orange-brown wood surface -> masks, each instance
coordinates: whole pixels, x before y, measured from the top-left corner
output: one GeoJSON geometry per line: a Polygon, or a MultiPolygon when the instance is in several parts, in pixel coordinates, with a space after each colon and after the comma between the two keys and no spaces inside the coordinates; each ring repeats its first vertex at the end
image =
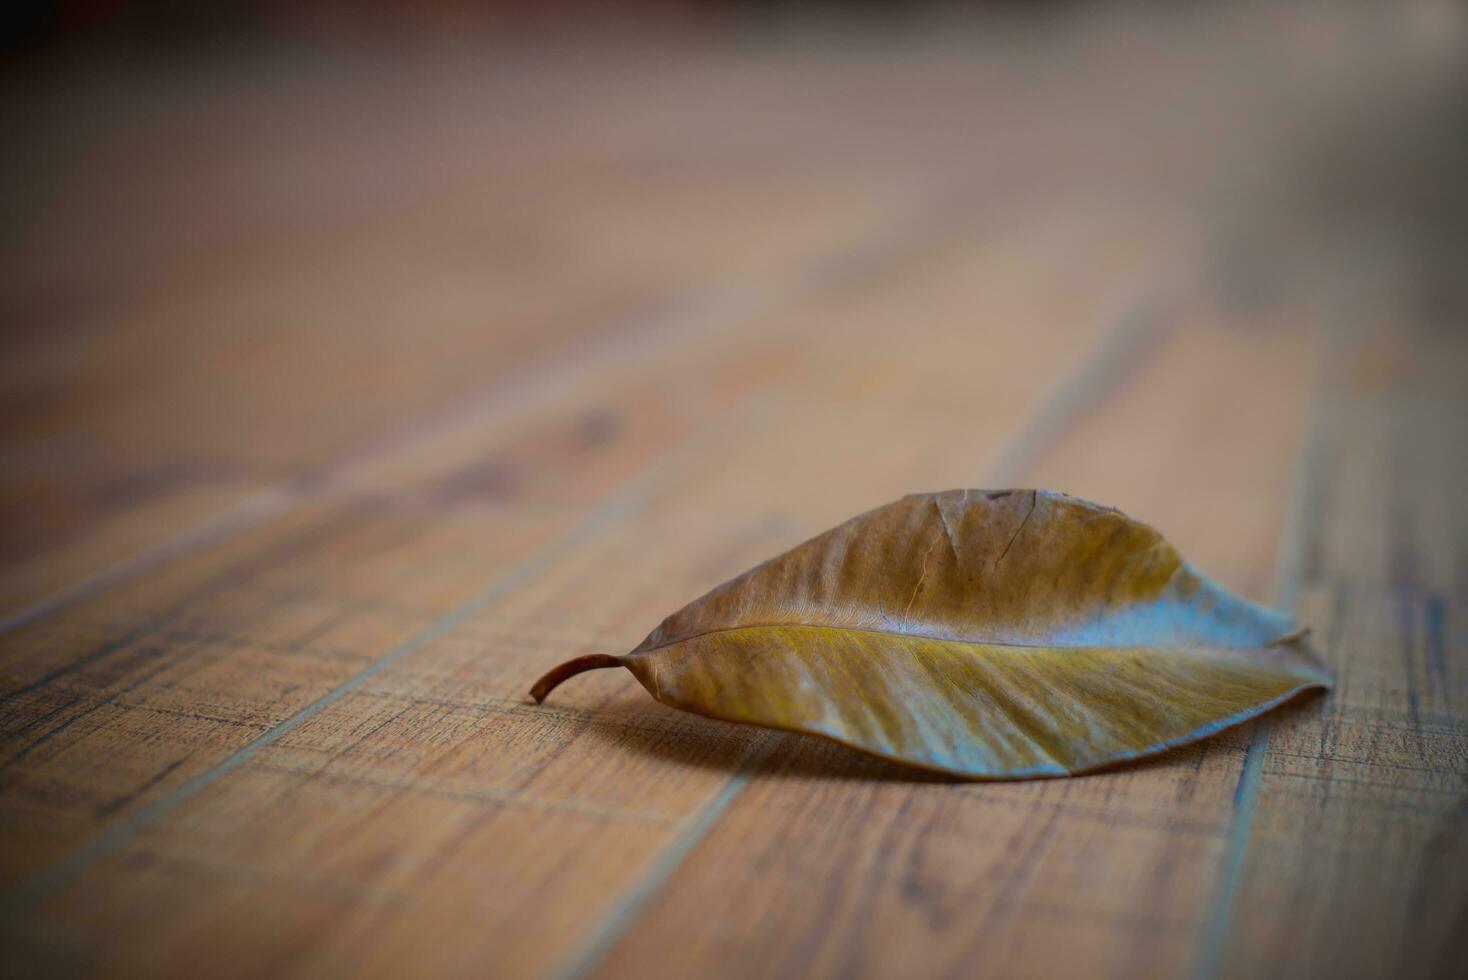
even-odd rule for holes
{"type": "Polygon", "coordinates": [[[1058,191],[1017,162],[1100,139],[1057,123],[995,163],[985,128],[1016,98],[1082,107],[1091,86],[944,53],[710,51],[549,55],[488,67],[468,57],[307,70],[286,55],[270,74],[181,66],[182,90],[138,69],[18,92],[66,123],[34,133],[19,161],[27,236],[0,273],[6,328],[0,353],[0,967],[10,976],[1066,977],[1457,976],[1468,962],[1468,438],[1468,339],[1378,295],[1357,302],[1335,287],[1240,294],[1213,225],[1144,179],[1119,198],[1101,146],[1096,184],[1058,191]],[[1043,782],[967,784],[941,780],[811,738],[713,722],[657,705],[622,671],[580,676],[539,707],[525,693],[541,671],[580,653],[624,653],[664,616],[712,586],[854,514],[915,490],[1041,485],[1117,506],[1159,528],[1190,559],[1237,593],[1292,608],[1312,628],[1338,686],[1196,745],[1094,776],[1043,782]]]}

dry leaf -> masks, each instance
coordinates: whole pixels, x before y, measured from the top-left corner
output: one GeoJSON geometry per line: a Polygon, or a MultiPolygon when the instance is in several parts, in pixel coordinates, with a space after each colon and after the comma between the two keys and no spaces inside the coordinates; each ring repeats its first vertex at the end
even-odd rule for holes
{"type": "Polygon", "coordinates": [[[1289,616],[1235,596],[1193,568],[1152,528],[1111,509],[1050,491],[960,491],[915,495],[865,513],[725,583],[671,616],[628,655],[579,657],[549,672],[530,692],[538,702],[565,679],[588,668],[626,666],[659,702],[716,718],[822,735],[886,758],[970,778],[1021,778],[1081,773],[1197,740],[1256,715],[1311,687],[1328,687],[1331,678],[1289,616]]]}

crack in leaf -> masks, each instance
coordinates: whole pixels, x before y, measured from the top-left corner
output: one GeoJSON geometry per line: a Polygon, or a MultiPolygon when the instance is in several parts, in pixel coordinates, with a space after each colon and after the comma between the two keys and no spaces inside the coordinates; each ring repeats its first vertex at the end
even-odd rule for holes
{"type": "MultiPolygon", "coordinates": [[[[956,564],[960,562],[955,536],[946,514],[935,496],[933,503],[948,542],[956,564]]],[[[963,501],[967,500],[967,491],[965,491],[963,501]]]]}
{"type": "Polygon", "coordinates": [[[932,552],[938,544],[939,538],[935,536],[924,555],[919,578],[904,610],[903,617],[905,619],[913,606],[918,595],[921,591],[928,572],[928,562],[932,552]]]}
{"type": "Polygon", "coordinates": [[[995,562],[996,566],[1002,562],[1027,524],[1036,509],[1038,500],[1038,491],[1031,491],[1032,497],[1029,509],[995,562]]]}

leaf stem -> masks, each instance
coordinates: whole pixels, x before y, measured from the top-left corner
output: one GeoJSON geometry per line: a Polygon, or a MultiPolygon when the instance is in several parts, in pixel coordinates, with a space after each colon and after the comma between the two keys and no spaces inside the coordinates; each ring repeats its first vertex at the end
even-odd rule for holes
{"type": "Polygon", "coordinates": [[[530,692],[531,697],[538,703],[542,703],[552,690],[570,677],[588,670],[624,666],[620,657],[604,654],[591,654],[575,658],[559,665],[548,672],[535,683],[530,692]]]}

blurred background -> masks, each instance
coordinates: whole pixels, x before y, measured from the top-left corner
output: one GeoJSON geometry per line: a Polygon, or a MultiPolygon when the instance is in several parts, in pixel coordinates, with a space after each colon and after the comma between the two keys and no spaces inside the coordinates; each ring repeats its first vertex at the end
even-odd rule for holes
{"type": "Polygon", "coordinates": [[[521,369],[594,342],[611,352],[651,321],[751,304],[873,268],[874,257],[952,235],[1036,236],[1031,269],[1054,268],[1054,290],[1068,290],[1078,268],[1057,258],[1066,246],[1090,252],[1082,270],[1138,258],[1161,288],[1204,289],[1237,312],[1307,293],[1453,330],[1462,323],[1468,195],[1468,18],[1461,3],[1001,3],[559,2],[177,3],[116,0],[6,4],[0,114],[4,177],[0,185],[0,545],[9,559],[1,586],[11,606],[33,600],[275,480],[290,478],[468,398],[521,369]]]}

